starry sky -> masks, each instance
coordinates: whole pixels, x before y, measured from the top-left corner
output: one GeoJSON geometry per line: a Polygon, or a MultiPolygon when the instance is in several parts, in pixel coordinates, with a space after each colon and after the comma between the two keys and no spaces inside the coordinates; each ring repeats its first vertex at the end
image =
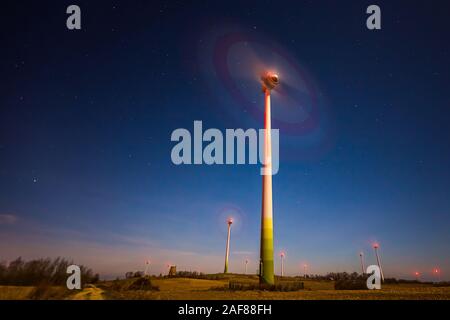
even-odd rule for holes
{"type": "MultiPolygon", "coordinates": [[[[234,30],[260,38],[267,52],[278,45],[309,74],[321,100],[320,134],[290,133],[280,126],[280,171],[273,179],[275,251],[286,251],[285,274],[298,275],[306,262],[311,273],[360,270],[358,252],[365,252],[366,264],[376,263],[371,244],[378,241],[385,275],[412,279],[417,270],[424,279],[435,279],[433,268],[440,268],[440,278],[450,280],[450,125],[450,79],[449,4],[444,1],[375,1],[257,1],[195,1],[189,4],[182,1],[157,2],[137,1],[7,1],[2,4],[0,66],[1,70],[0,119],[0,260],[9,261],[19,256],[26,258],[65,256],[91,267],[105,278],[124,274],[128,270],[144,270],[144,262],[151,259],[151,273],[167,272],[167,264],[176,264],[179,270],[222,272],[226,237],[226,217],[230,214],[236,218],[231,231],[230,272],[243,272],[245,259],[250,259],[249,270],[256,270],[258,261],[261,193],[260,167],[253,165],[174,166],[169,155],[174,145],[169,136],[177,128],[193,129],[193,120],[202,120],[204,126],[220,129],[259,126],[240,101],[232,97],[224,83],[211,81],[215,74],[210,47],[215,44],[214,30],[234,30]],[[66,7],[74,2],[82,8],[82,30],[70,31],[66,28],[66,7]],[[370,31],[366,28],[366,7],[374,2],[382,8],[382,30],[370,31]]],[[[255,93],[254,105],[264,104],[257,81],[255,93]]],[[[276,258],[276,273],[281,268],[276,258]]],[[[271,102],[276,110],[277,97],[271,102]]]]}

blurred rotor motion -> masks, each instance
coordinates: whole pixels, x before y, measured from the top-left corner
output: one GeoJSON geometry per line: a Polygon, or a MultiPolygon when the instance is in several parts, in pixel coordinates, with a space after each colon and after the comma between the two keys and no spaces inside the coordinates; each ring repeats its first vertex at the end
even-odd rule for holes
{"type": "Polygon", "coordinates": [[[207,41],[203,41],[200,50],[200,69],[208,87],[220,111],[234,119],[234,127],[240,128],[251,127],[260,129],[264,112],[264,101],[261,92],[261,82],[264,89],[271,90],[271,94],[276,107],[272,108],[272,129],[279,129],[284,138],[282,143],[289,146],[283,150],[290,150],[289,145],[294,143],[297,150],[294,154],[296,159],[301,154],[304,159],[324,153],[329,146],[331,138],[330,116],[323,96],[305,69],[301,67],[291,55],[279,46],[252,31],[247,32],[240,30],[225,28],[223,29],[211,29],[206,37],[207,41]],[[303,153],[299,153],[299,148],[309,149],[303,153]]]}
{"type": "Polygon", "coordinates": [[[227,234],[227,228],[228,224],[233,225],[233,233],[239,233],[242,227],[243,222],[245,218],[243,214],[242,209],[237,206],[233,204],[227,203],[222,203],[217,209],[217,211],[215,215],[216,223],[220,230],[223,234],[227,234]],[[224,221],[228,222],[225,224],[222,222],[224,221]]]}

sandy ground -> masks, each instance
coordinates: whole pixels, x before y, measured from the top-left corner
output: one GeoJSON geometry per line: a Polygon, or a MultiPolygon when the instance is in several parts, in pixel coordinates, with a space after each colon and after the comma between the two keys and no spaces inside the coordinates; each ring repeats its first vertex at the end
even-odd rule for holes
{"type": "Polygon", "coordinates": [[[70,297],[71,300],[104,300],[104,291],[101,289],[95,286],[91,286],[87,288],[85,288],[81,291],[70,297]]]}

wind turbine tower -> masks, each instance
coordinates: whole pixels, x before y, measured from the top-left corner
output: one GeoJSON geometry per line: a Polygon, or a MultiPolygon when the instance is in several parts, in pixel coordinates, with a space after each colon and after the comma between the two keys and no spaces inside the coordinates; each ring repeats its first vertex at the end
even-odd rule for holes
{"type": "Polygon", "coordinates": [[[284,263],[285,253],[283,252],[282,251],[280,255],[281,261],[281,277],[285,276],[284,275],[284,263]]]}
{"type": "Polygon", "coordinates": [[[364,253],[362,252],[359,253],[361,266],[362,273],[363,275],[367,272],[365,270],[364,257],[364,253]]]}
{"type": "Polygon", "coordinates": [[[230,236],[231,226],[233,222],[232,218],[230,218],[227,220],[228,228],[227,238],[226,247],[225,264],[224,269],[224,273],[228,273],[228,268],[229,254],[230,240],[230,236]]]}
{"type": "Polygon", "coordinates": [[[146,266],[144,274],[146,276],[148,273],[148,271],[150,267],[150,260],[147,260],[146,262],[146,266]]]}
{"type": "Polygon", "coordinates": [[[442,281],[441,280],[440,275],[440,270],[437,266],[433,271],[436,277],[437,281],[438,282],[442,281]]]}
{"type": "Polygon", "coordinates": [[[260,266],[259,271],[261,284],[265,284],[274,285],[274,263],[273,240],[273,218],[272,195],[272,156],[271,133],[271,91],[275,86],[279,84],[279,79],[276,73],[268,72],[261,77],[262,83],[262,89],[265,96],[264,129],[264,158],[263,165],[262,198],[261,223],[260,258],[260,266]]]}
{"type": "Polygon", "coordinates": [[[379,256],[378,253],[379,244],[377,243],[376,242],[373,246],[375,253],[378,266],[380,268],[381,278],[384,283],[384,275],[383,270],[381,265],[381,261],[379,256]]]}

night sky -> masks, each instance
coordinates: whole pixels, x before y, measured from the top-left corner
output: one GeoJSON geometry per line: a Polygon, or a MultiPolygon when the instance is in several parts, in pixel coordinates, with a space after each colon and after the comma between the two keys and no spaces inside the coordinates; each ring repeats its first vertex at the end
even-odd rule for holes
{"type": "MultiPolygon", "coordinates": [[[[256,271],[259,252],[261,182],[258,165],[174,165],[171,161],[171,132],[179,127],[193,131],[193,120],[202,120],[205,128],[244,128],[262,126],[220,81],[210,81],[215,76],[210,47],[215,44],[214,31],[243,33],[262,40],[266,51],[280,47],[308,73],[320,97],[321,119],[316,125],[321,134],[289,133],[280,126],[280,171],[273,179],[275,252],[286,251],[286,274],[301,274],[305,262],[313,273],[360,270],[358,252],[364,251],[367,265],[376,263],[371,244],[378,241],[385,275],[412,279],[416,270],[431,280],[433,267],[441,268],[440,278],[450,280],[450,97],[450,44],[448,40],[450,8],[447,1],[266,1],[199,1],[189,4],[182,1],[2,1],[1,15],[0,168],[0,260],[8,261],[19,256],[27,258],[65,256],[87,265],[105,277],[121,275],[130,270],[143,270],[145,260],[152,260],[151,273],[165,272],[167,264],[176,264],[178,270],[223,271],[227,214],[236,217],[231,233],[230,272],[243,272],[245,259],[250,259],[249,270],[256,271]],[[70,31],[66,28],[66,7],[72,3],[82,7],[82,30],[70,31]],[[378,3],[382,13],[382,30],[371,31],[366,28],[366,7],[378,3]]],[[[257,80],[251,90],[257,106],[264,103],[257,80]]],[[[277,109],[277,96],[272,97],[273,110],[277,109]]]]}

